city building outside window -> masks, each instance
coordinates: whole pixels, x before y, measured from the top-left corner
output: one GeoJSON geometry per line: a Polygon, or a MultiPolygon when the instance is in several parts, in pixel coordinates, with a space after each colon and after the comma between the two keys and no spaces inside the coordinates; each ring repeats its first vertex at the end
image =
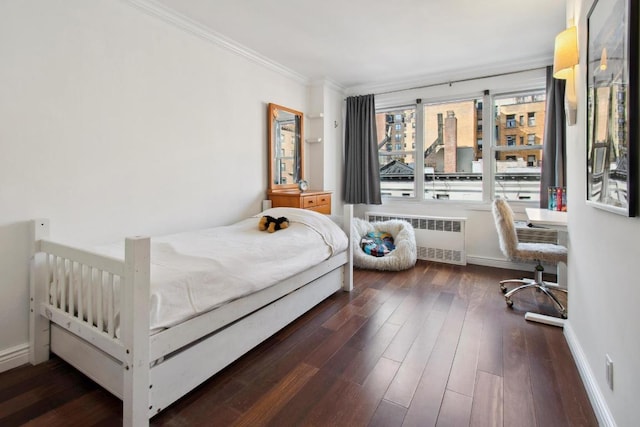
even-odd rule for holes
{"type": "MultiPolygon", "coordinates": [[[[394,129],[398,130],[403,124],[411,123],[415,128],[415,106],[401,107],[376,112],[376,121],[381,182],[381,192],[383,196],[410,197],[415,197],[415,180],[416,155],[415,132],[410,139],[406,138],[403,144],[395,144],[395,150],[391,149],[391,140],[394,129]],[[410,150],[406,149],[407,146],[412,146],[410,150]]],[[[402,140],[402,134],[395,133],[395,140],[398,142],[402,140]]]]}
{"type": "Polygon", "coordinates": [[[423,103],[423,112],[424,188],[423,199],[464,200],[482,201],[482,151],[477,147],[478,140],[482,141],[483,129],[477,125],[482,118],[482,98],[470,98],[453,102],[435,103],[423,103]]]}
{"type": "Polygon", "coordinates": [[[540,165],[537,159],[542,159],[544,118],[546,105],[544,91],[537,91],[515,95],[497,96],[493,97],[494,103],[496,134],[501,136],[505,133],[498,128],[504,126],[501,117],[506,117],[511,114],[523,115],[526,111],[527,121],[527,145],[516,145],[511,143],[508,134],[494,142],[495,162],[493,169],[494,179],[494,197],[498,196],[510,200],[517,200],[538,201],[540,189],[540,165]]]}

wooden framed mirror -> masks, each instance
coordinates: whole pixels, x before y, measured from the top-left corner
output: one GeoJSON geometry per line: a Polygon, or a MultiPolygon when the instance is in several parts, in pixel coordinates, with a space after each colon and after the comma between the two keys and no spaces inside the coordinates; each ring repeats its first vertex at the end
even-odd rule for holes
{"type": "Polygon", "coordinates": [[[303,117],[303,113],[277,104],[270,103],[268,107],[269,186],[270,191],[298,189],[298,181],[303,180],[304,172],[303,117]]]}

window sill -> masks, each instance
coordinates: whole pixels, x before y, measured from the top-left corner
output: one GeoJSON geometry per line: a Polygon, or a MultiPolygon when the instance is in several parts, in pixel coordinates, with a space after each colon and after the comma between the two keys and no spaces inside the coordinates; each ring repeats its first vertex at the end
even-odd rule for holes
{"type": "MultiPolygon", "coordinates": [[[[382,198],[383,205],[391,206],[412,205],[428,205],[444,207],[445,206],[450,207],[453,209],[475,211],[490,211],[492,208],[492,201],[471,201],[434,199],[430,200],[419,200],[415,198],[404,198],[384,196],[382,198]]],[[[539,207],[538,201],[532,201],[510,200],[509,203],[513,211],[517,213],[524,213],[526,208],[535,207],[539,207]]]]}

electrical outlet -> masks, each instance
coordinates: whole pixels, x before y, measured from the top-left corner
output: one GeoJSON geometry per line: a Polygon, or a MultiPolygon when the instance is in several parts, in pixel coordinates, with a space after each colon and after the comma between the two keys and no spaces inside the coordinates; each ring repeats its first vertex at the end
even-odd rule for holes
{"type": "Polygon", "coordinates": [[[606,377],[607,383],[610,389],[613,390],[613,377],[614,373],[613,368],[614,370],[613,362],[609,355],[607,353],[606,355],[606,377]]]}

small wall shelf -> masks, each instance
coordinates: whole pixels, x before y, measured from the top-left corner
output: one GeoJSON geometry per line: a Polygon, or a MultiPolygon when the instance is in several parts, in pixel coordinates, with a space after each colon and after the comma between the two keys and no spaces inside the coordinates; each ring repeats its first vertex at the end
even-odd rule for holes
{"type": "Polygon", "coordinates": [[[304,140],[308,143],[318,143],[322,142],[322,138],[318,137],[316,138],[308,138],[304,140]]]}
{"type": "Polygon", "coordinates": [[[320,113],[316,114],[310,114],[306,116],[310,119],[317,119],[324,118],[324,113],[320,113]]]}

